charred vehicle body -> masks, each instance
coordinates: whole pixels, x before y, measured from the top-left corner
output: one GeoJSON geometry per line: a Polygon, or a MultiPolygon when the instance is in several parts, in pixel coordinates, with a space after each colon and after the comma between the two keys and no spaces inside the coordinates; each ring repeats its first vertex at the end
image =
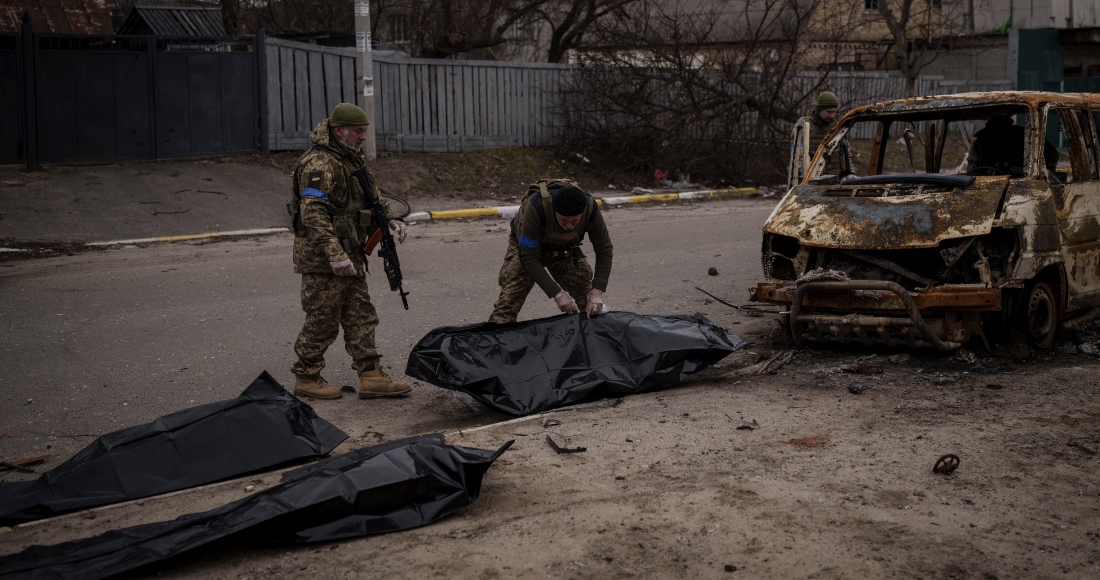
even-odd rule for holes
{"type": "Polygon", "coordinates": [[[762,263],[766,280],[753,289],[751,300],[789,306],[784,318],[795,341],[904,345],[952,350],[974,337],[987,343],[993,329],[1019,332],[1040,348],[1050,347],[1060,324],[1069,329],[1100,316],[1100,186],[1097,127],[1100,122],[1100,95],[1023,92],[965,94],[895,100],[849,111],[818,150],[803,181],[784,196],[763,227],[762,263]],[[854,161],[839,175],[823,175],[827,159],[850,147],[854,161]]]}

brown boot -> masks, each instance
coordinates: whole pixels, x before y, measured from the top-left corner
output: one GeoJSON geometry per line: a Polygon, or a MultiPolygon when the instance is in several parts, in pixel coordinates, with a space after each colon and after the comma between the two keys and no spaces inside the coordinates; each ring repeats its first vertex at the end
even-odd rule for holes
{"type": "Polygon", "coordinates": [[[337,388],[329,384],[323,377],[318,376],[311,379],[296,378],[295,387],[293,393],[296,396],[303,396],[318,399],[338,399],[342,397],[341,391],[337,388]]]}
{"type": "Polygon", "coordinates": [[[398,382],[393,380],[377,368],[360,372],[360,379],[359,398],[364,399],[380,397],[399,396],[408,394],[411,390],[411,386],[407,384],[398,382]]]}

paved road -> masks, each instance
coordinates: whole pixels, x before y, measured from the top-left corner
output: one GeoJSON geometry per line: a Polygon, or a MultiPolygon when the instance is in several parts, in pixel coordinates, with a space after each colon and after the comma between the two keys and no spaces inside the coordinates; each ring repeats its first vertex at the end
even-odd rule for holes
{"type": "MultiPolygon", "coordinates": [[[[64,460],[99,435],[195,405],[235,397],[259,373],[266,369],[285,385],[291,384],[292,342],[300,328],[299,279],[290,269],[290,235],[249,240],[126,248],[69,257],[0,263],[0,434],[0,460],[57,452],[64,460]]],[[[651,313],[703,313],[737,333],[770,329],[761,319],[747,319],[720,303],[707,304],[697,285],[740,304],[759,275],[759,229],[775,202],[766,199],[608,210],[616,258],[607,299],[610,308],[651,313]],[[706,275],[712,265],[721,273],[717,278],[706,275]]],[[[412,307],[407,313],[377,275],[373,295],[381,320],[377,339],[387,368],[399,375],[410,347],[432,327],[485,320],[497,293],[496,278],[506,245],[506,220],[416,225],[400,250],[412,307]]],[[[442,389],[421,385],[409,399],[364,402],[353,398],[312,403],[320,414],[355,437],[378,432],[385,438],[491,422],[503,418],[474,413],[442,389]]],[[[340,340],[328,353],[327,379],[339,385],[356,381],[340,340]]],[[[525,319],[554,315],[557,309],[536,290],[522,314],[525,319]]],[[[1,481],[28,477],[6,474],[1,481]]]]}

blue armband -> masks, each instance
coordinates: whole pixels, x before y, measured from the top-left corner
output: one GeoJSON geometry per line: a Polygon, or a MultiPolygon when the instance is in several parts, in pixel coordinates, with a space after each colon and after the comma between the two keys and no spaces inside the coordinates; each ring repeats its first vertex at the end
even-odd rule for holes
{"type": "Polygon", "coordinates": [[[303,197],[309,196],[314,197],[321,199],[325,201],[329,201],[329,197],[323,192],[319,190],[312,188],[306,188],[302,190],[301,195],[303,197]]]}
{"type": "Polygon", "coordinates": [[[521,234],[519,238],[519,242],[520,247],[528,249],[535,249],[541,247],[541,241],[539,240],[533,239],[521,234]]]}

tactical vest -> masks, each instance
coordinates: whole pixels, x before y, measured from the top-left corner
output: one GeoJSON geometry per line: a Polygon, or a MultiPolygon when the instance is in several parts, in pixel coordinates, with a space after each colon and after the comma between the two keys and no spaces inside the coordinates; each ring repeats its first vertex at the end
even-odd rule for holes
{"type": "Polygon", "coordinates": [[[575,181],[566,179],[543,179],[532,184],[522,200],[514,220],[514,228],[517,233],[527,211],[534,211],[530,202],[531,198],[537,195],[541,197],[542,205],[545,215],[541,252],[548,253],[565,252],[580,245],[589,218],[592,200],[589,195],[584,212],[580,216],[580,220],[574,230],[567,232],[555,232],[556,217],[552,205],[552,200],[547,187],[549,183],[560,183],[579,187],[575,181]]]}
{"type": "MultiPolygon", "coordinates": [[[[360,255],[359,250],[369,237],[371,222],[371,212],[367,209],[365,195],[361,192],[358,182],[351,173],[356,168],[348,159],[322,146],[321,150],[339,160],[349,172],[345,175],[348,194],[347,202],[342,208],[333,204],[336,212],[331,218],[334,232],[349,257],[360,255]]],[[[292,198],[287,207],[290,214],[294,232],[296,236],[304,237],[307,232],[301,220],[300,210],[301,206],[301,191],[298,179],[298,170],[295,169],[292,190],[292,198]]],[[[299,163],[316,148],[315,144],[300,158],[299,163]]]]}

